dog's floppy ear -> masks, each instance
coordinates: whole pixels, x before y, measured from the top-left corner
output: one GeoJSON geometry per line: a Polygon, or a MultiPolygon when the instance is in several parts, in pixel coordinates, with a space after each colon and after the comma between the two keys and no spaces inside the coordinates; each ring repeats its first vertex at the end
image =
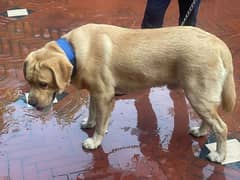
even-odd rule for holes
{"type": "Polygon", "coordinates": [[[56,84],[59,90],[58,92],[61,93],[65,90],[66,87],[70,84],[72,72],[73,71],[73,67],[71,63],[66,59],[63,57],[55,57],[43,62],[42,65],[48,68],[52,71],[56,84]]]}

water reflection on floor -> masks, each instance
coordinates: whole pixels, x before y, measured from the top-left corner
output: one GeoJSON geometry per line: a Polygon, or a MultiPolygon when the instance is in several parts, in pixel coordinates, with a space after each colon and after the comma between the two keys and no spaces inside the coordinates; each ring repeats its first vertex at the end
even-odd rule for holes
{"type": "Polygon", "coordinates": [[[78,179],[87,178],[98,178],[113,177],[118,178],[122,177],[127,178],[155,178],[159,177],[170,178],[178,177],[175,171],[178,170],[182,178],[189,175],[181,171],[198,161],[205,165],[202,169],[202,176],[206,178],[214,174],[215,165],[211,165],[205,160],[198,159],[203,144],[207,138],[196,139],[188,135],[188,127],[199,124],[200,120],[191,108],[185,98],[182,90],[170,90],[165,87],[160,88],[152,88],[146,91],[140,93],[127,95],[117,99],[113,113],[112,114],[108,132],[103,141],[102,145],[99,149],[92,151],[87,151],[83,150],[81,144],[86,137],[93,134],[92,130],[83,131],[80,127],[80,122],[88,116],[88,93],[84,91],[79,92],[73,88],[70,88],[67,96],[60,101],[50,111],[42,113],[28,106],[23,99],[23,93],[20,89],[15,90],[11,89],[1,89],[1,115],[0,158],[1,176],[9,176],[17,178],[28,176],[30,170],[34,172],[32,176],[37,177],[78,177],[78,179]],[[181,163],[182,165],[176,167],[176,163],[181,163]]]}
{"type": "MultiPolygon", "coordinates": [[[[108,173],[115,174],[115,171],[126,171],[130,175],[149,177],[158,176],[160,172],[158,162],[154,159],[153,155],[158,155],[166,153],[171,150],[170,145],[179,146],[182,138],[177,139],[178,143],[175,142],[171,143],[174,129],[175,127],[174,118],[177,114],[174,110],[174,105],[170,96],[171,92],[166,88],[153,88],[148,91],[135,95],[130,98],[118,99],[114,109],[108,131],[101,147],[95,151],[83,151],[81,143],[87,136],[92,134],[92,130],[84,131],[80,129],[80,122],[88,116],[88,98],[86,92],[80,93],[76,90],[72,90],[67,97],[54,106],[52,110],[42,113],[28,106],[22,97],[23,93],[20,90],[14,91],[10,89],[2,91],[2,98],[10,100],[7,102],[2,101],[1,110],[1,117],[0,156],[1,162],[7,161],[8,167],[5,167],[5,171],[14,177],[23,174],[19,172],[15,175],[15,169],[11,165],[19,169],[30,167],[38,170],[40,175],[45,173],[50,170],[52,176],[59,176],[65,173],[69,173],[67,168],[69,164],[78,170],[80,175],[83,176],[81,172],[89,168],[97,168],[100,166],[107,169],[108,173]],[[157,172],[148,171],[155,168],[157,172]],[[9,164],[11,172],[9,172],[9,164]],[[65,170],[57,170],[62,168],[65,170]],[[110,169],[114,169],[113,173],[110,169]],[[61,103],[64,103],[63,108],[61,103]]],[[[182,136],[187,137],[187,124],[181,123],[181,128],[185,129],[182,136]]],[[[183,96],[182,92],[179,91],[175,96],[183,96]]],[[[165,163],[166,159],[161,162],[165,163]]]]}
{"type": "Polygon", "coordinates": [[[187,133],[189,122],[188,110],[184,96],[183,91],[170,91],[165,87],[161,88],[153,88],[147,91],[132,95],[126,96],[117,100],[114,111],[112,113],[109,129],[100,148],[94,151],[86,151],[82,149],[81,143],[87,136],[92,135],[92,130],[84,131],[80,129],[80,122],[88,116],[88,96],[87,92],[78,92],[73,88],[64,99],[54,106],[52,110],[43,113],[27,106],[22,97],[23,93],[19,90],[15,91],[9,90],[2,91],[2,97],[10,101],[2,104],[1,109],[2,124],[1,125],[0,148],[0,158],[1,162],[8,162],[7,165],[0,164],[5,170],[1,176],[9,174],[12,177],[27,176],[23,172],[32,169],[36,171],[34,175],[39,177],[46,176],[58,177],[67,175],[72,173],[80,178],[87,177],[106,177],[110,176],[155,178],[160,175],[168,177],[175,176],[174,166],[172,163],[176,161],[173,157],[183,156],[186,150],[188,152],[187,156],[192,159],[196,152],[200,152],[200,147],[196,145],[196,141],[191,138],[187,133]],[[164,166],[160,167],[162,163],[164,166]]]}

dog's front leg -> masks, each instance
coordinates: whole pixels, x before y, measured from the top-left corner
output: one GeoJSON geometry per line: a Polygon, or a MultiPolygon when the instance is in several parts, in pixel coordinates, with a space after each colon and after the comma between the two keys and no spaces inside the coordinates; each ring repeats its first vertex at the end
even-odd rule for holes
{"type": "Polygon", "coordinates": [[[95,127],[96,123],[96,104],[95,100],[96,101],[94,97],[92,96],[90,96],[90,100],[89,111],[89,116],[87,121],[85,121],[85,120],[81,122],[81,128],[85,129],[86,128],[91,128],[95,127]]]}
{"type": "Polygon", "coordinates": [[[93,100],[95,104],[96,110],[96,124],[95,131],[93,137],[86,139],[83,144],[83,147],[87,149],[96,149],[101,143],[105,133],[108,127],[109,117],[113,108],[114,104],[114,98],[113,93],[104,93],[104,94],[92,96],[93,100]]]}

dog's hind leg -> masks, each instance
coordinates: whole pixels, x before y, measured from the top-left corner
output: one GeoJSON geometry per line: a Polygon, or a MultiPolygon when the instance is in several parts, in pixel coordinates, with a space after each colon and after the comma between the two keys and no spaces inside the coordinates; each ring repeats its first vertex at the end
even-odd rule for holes
{"type": "Polygon", "coordinates": [[[202,96],[200,97],[190,93],[187,93],[187,96],[191,104],[194,109],[202,119],[203,123],[199,129],[200,130],[192,131],[191,133],[196,136],[199,136],[205,133],[206,128],[208,127],[215,133],[216,137],[217,144],[216,151],[208,153],[208,157],[211,161],[220,163],[221,162],[225,159],[226,155],[226,147],[227,133],[228,131],[227,126],[220,117],[217,112],[218,103],[211,102],[207,97],[202,96]]]}
{"type": "Polygon", "coordinates": [[[107,129],[108,128],[109,118],[113,108],[115,100],[114,99],[114,93],[109,93],[102,93],[95,96],[93,95],[92,97],[96,106],[96,124],[95,131],[93,137],[91,137],[85,140],[83,144],[83,147],[87,149],[96,149],[101,143],[107,129]]]}

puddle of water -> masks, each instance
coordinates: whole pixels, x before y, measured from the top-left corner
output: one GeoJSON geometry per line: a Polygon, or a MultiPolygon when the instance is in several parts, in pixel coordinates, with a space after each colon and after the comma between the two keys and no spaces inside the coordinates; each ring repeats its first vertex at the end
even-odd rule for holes
{"type": "Polygon", "coordinates": [[[23,97],[23,93],[19,93],[14,91],[10,93],[9,90],[1,92],[1,98],[4,98],[5,102],[1,101],[2,103],[0,107],[1,108],[0,131],[0,152],[5,156],[4,159],[7,157],[10,162],[13,159],[18,159],[24,163],[31,163],[47,159],[48,152],[52,153],[56,151],[56,153],[52,156],[58,158],[74,155],[83,159],[89,157],[89,154],[84,153],[81,147],[81,143],[88,135],[80,129],[80,122],[82,118],[87,116],[88,114],[87,104],[85,102],[85,97],[81,97],[81,94],[74,93],[72,97],[65,97],[64,102],[58,102],[61,103],[66,103],[69,101],[75,103],[74,106],[69,106],[68,109],[70,115],[61,116],[61,113],[58,113],[57,107],[53,107],[53,109],[47,112],[39,112],[33,108],[29,108],[23,97]],[[73,139],[71,138],[76,136],[77,143],[72,144],[73,139]],[[76,105],[78,109],[76,112],[76,105]],[[32,155],[39,155],[36,157],[32,155]]]}
{"type": "Polygon", "coordinates": [[[116,101],[115,107],[112,113],[111,118],[109,125],[108,133],[104,138],[103,143],[103,147],[105,151],[105,152],[112,151],[113,148],[125,146],[130,146],[134,144],[138,144],[137,136],[132,136],[132,132],[135,127],[136,129],[137,118],[137,114],[135,105],[135,101],[134,99],[131,99],[127,100],[120,100],[116,101]],[[123,138],[126,137],[128,138],[123,138]]]}
{"type": "MultiPolygon", "coordinates": [[[[77,98],[76,92],[72,92],[61,101],[55,105],[53,109],[48,112],[43,113],[28,107],[25,101],[21,98],[16,101],[16,99],[20,97],[21,93],[17,93],[13,99],[13,92],[5,91],[7,92],[2,94],[2,98],[7,99],[8,103],[7,102],[1,106],[4,110],[2,114],[3,123],[1,131],[2,134],[0,138],[1,143],[0,148],[5,157],[12,158],[18,158],[25,163],[30,164],[37,161],[41,162],[40,158],[47,161],[46,153],[57,150],[54,156],[56,159],[61,157],[70,156],[69,153],[81,154],[81,159],[92,160],[92,166],[94,166],[95,160],[99,158],[98,154],[83,151],[81,145],[82,141],[87,137],[86,133],[80,129],[80,121],[84,118],[88,116],[88,98],[77,98]],[[28,149],[37,149],[32,154],[38,154],[38,158],[33,158],[28,149]],[[14,149],[18,150],[17,154],[14,149]]],[[[170,141],[173,128],[170,109],[172,108],[171,100],[165,101],[164,94],[169,91],[160,89],[151,89],[149,97],[147,92],[143,97],[133,99],[121,100],[116,101],[115,110],[113,111],[108,133],[103,140],[103,154],[106,154],[108,165],[115,168],[126,169],[136,169],[144,160],[145,155],[148,155],[152,150],[147,148],[157,146],[158,150],[165,147],[164,143],[170,141]],[[166,125],[164,129],[159,128],[163,122],[160,121],[166,118],[170,121],[170,125],[166,125]],[[159,96],[164,101],[161,108],[159,103],[154,101],[159,96]],[[170,137],[164,141],[160,138],[167,136],[170,137]],[[158,107],[154,111],[150,109],[156,106],[158,107]],[[160,107],[160,114],[157,113],[160,107]],[[141,104],[143,100],[146,103],[141,104]],[[157,144],[153,146],[152,143],[157,144]],[[149,116],[149,111],[151,111],[149,116]]],[[[146,160],[150,162],[153,160],[146,160]]]]}
{"type": "MultiPolygon", "coordinates": [[[[25,165],[37,164],[42,171],[52,167],[56,175],[72,172],[79,172],[81,177],[96,177],[106,171],[106,177],[114,174],[126,177],[149,178],[160,177],[171,178],[175,176],[173,170],[176,162],[181,161],[178,154],[185,154],[190,158],[199,156],[201,148],[199,143],[187,134],[188,127],[191,120],[198,122],[198,117],[194,116],[186,101],[182,92],[174,91],[170,91],[165,87],[161,88],[153,88],[140,94],[133,95],[131,99],[118,99],[110,119],[109,130],[104,139],[101,147],[94,151],[86,151],[82,149],[82,143],[88,136],[92,134],[92,130],[84,131],[80,129],[80,122],[88,116],[88,94],[84,92],[80,93],[71,89],[64,98],[57,103],[49,112],[42,113],[26,106],[24,99],[19,98],[23,93],[18,90],[2,90],[1,97],[5,101],[1,101],[0,142],[0,160],[8,162],[16,159],[25,165]]],[[[205,177],[211,176],[208,170],[203,168],[202,172],[205,177]]]]}
{"type": "Polygon", "coordinates": [[[149,99],[151,103],[153,110],[156,116],[158,125],[158,129],[157,130],[160,137],[160,143],[162,147],[164,150],[168,150],[168,146],[172,137],[172,135],[174,128],[174,109],[172,100],[169,95],[169,91],[168,89],[163,87],[164,88],[152,88],[150,91],[149,95],[149,99]]]}

